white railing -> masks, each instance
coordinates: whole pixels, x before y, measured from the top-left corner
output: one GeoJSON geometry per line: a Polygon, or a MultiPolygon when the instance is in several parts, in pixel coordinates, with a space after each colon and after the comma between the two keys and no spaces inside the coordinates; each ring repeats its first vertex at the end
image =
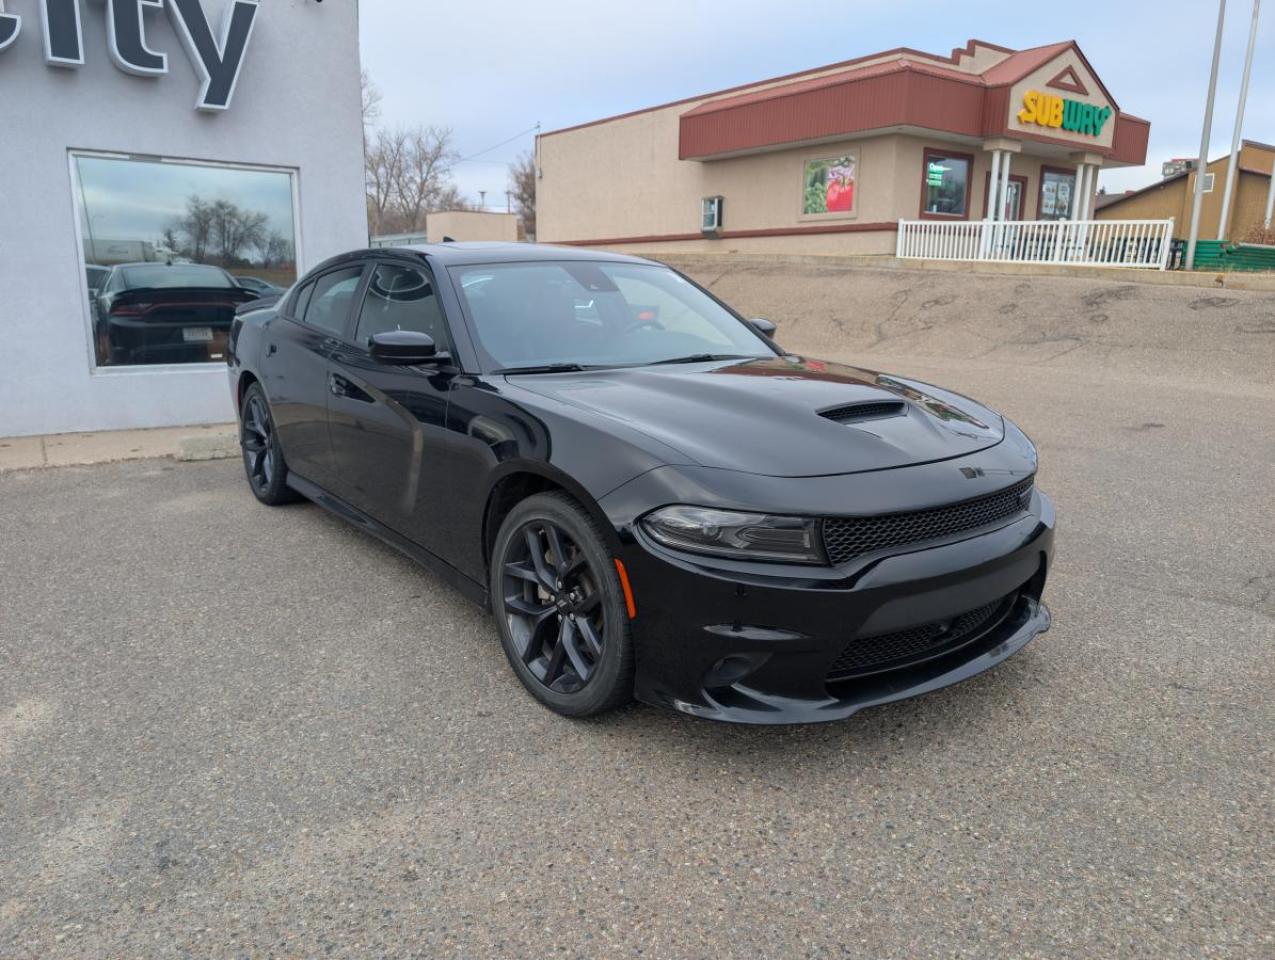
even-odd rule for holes
{"type": "Polygon", "coordinates": [[[973,221],[899,220],[896,255],[900,258],[1019,263],[1074,264],[1102,266],[1165,269],[1171,250],[1174,220],[1006,221],[973,221]]]}

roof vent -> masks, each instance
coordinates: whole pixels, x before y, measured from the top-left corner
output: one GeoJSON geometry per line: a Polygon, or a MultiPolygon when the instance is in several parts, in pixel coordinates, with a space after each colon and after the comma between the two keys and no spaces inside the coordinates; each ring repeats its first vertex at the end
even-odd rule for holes
{"type": "Polygon", "coordinates": [[[847,424],[902,415],[906,412],[905,405],[902,401],[871,401],[826,409],[818,412],[820,416],[838,423],[847,424]]]}

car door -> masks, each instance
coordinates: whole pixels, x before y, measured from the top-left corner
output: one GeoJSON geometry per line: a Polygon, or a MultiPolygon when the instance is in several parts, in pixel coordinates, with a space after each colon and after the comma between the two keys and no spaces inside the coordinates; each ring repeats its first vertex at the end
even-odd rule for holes
{"type": "Polygon", "coordinates": [[[336,267],[301,285],[266,326],[260,368],[279,439],[290,470],[332,492],[337,479],[328,424],[328,403],[331,354],[349,334],[352,313],[366,265],[357,263],[336,267]]]}
{"type": "Polygon", "coordinates": [[[448,396],[457,372],[451,364],[408,366],[377,364],[366,349],[371,335],[390,330],[413,330],[433,336],[439,352],[454,356],[453,342],[440,304],[434,277],[423,263],[385,259],[371,265],[352,340],[335,348],[332,357],[332,389],[329,398],[329,421],[339,486],[336,492],[350,504],[404,536],[433,551],[442,553],[432,518],[447,508],[446,485],[448,446],[446,419],[448,396]]]}

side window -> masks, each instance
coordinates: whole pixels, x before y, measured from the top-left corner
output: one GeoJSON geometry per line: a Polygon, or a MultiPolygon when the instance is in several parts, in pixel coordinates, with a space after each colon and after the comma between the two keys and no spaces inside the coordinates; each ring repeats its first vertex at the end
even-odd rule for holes
{"type": "Polygon", "coordinates": [[[289,314],[293,317],[299,319],[304,316],[305,311],[315,286],[314,282],[311,282],[298,289],[291,299],[289,314]]]}
{"type": "Polygon", "coordinates": [[[364,270],[361,265],[330,272],[320,277],[315,281],[302,317],[304,323],[337,335],[344,335],[354,297],[364,270]]]}
{"type": "Polygon", "coordinates": [[[423,269],[401,264],[381,263],[374,271],[360,312],[355,339],[357,343],[366,344],[373,335],[387,331],[406,330],[424,333],[432,337],[441,351],[450,349],[446,328],[431,279],[423,269]]]}

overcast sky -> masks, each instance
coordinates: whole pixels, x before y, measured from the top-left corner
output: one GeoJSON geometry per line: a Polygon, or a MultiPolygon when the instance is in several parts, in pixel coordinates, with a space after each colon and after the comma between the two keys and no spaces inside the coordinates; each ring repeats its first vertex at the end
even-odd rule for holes
{"type": "MultiPolygon", "coordinates": [[[[457,166],[454,180],[472,202],[486,189],[488,206],[504,205],[508,161],[531,148],[535,123],[548,130],[900,46],[946,54],[972,37],[1018,49],[1075,38],[1121,108],[1152,121],[1147,167],[1103,172],[1100,183],[1115,191],[1155,182],[1165,158],[1197,155],[1217,8],[1215,0],[1076,0],[1063,4],[976,0],[958,4],[928,0],[812,2],[808,0],[539,0],[533,3],[484,0],[468,3],[429,3],[422,0],[361,0],[362,61],[384,96],[382,124],[432,124],[451,127],[460,155],[475,159],[457,166]]],[[[1248,0],[1230,0],[1210,156],[1229,150],[1252,6],[1248,0]]],[[[1275,4],[1269,4],[1259,35],[1244,132],[1249,139],[1275,141],[1275,4]]]]}

